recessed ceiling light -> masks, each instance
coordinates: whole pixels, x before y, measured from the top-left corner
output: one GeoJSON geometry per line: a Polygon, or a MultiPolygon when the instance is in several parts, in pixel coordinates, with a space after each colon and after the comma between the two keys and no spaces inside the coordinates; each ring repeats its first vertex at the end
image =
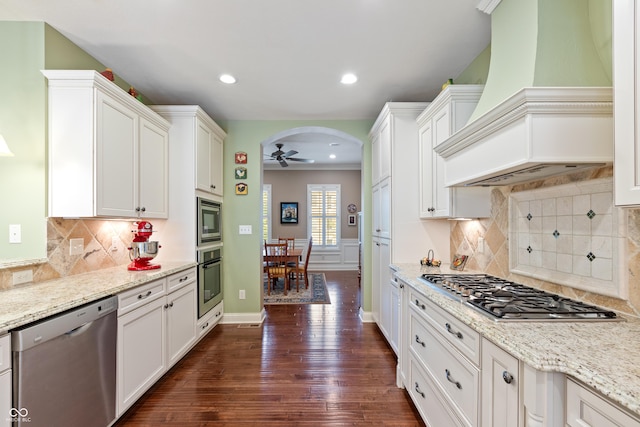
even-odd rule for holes
{"type": "Polygon", "coordinates": [[[330,154],[329,157],[331,159],[335,159],[336,157],[336,155],[334,154],[330,154]]]}
{"type": "Polygon", "coordinates": [[[351,85],[349,84],[354,84],[358,79],[356,75],[351,73],[347,73],[342,76],[341,81],[342,84],[351,85]]]}
{"type": "Polygon", "coordinates": [[[226,74],[224,74],[219,77],[220,81],[226,84],[232,84],[236,83],[236,79],[232,75],[226,74]]]}
{"type": "Polygon", "coordinates": [[[341,143],[333,142],[328,144],[330,145],[329,146],[333,147],[341,145],[339,144],[341,143]]]}

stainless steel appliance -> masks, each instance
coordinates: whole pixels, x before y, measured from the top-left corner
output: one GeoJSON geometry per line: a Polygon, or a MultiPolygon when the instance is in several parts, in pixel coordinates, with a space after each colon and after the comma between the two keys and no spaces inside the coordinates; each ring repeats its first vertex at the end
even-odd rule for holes
{"type": "Polygon", "coordinates": [[[450,297],[465,303],[497,321],[555,321],[559,320],[572,321],[589,321],[596,320],[600,321],[623,320],[612,311],[520,284],[496,277],[484,274],[470,274],[466,275],[452,274],[423,274],[420,278],[424,283],[450,297]]]}
{"type": "Polygon", "coordinates": [[[198,251],[198,317],[200,318],[219,303],[223,298],[222,275],[222,245],[207,249],[202,249],[198,251]]]}
{"type": "Polygon", "coordinates": [[[222,216],[220,203],[201,198],[197,198],[197,247],[203,246],[209,243],[221,241],[222,237],[221,224],[222,216]]]}
{"type": "Polygon", "coordinates": [[[37,426],[54,427],[61,426],[106,427],[116,418],[116,367],[117,297],[110,297],[12,331],[13,385],[13,407],[17,415],[12,420],[19,426],[37,426]]]}

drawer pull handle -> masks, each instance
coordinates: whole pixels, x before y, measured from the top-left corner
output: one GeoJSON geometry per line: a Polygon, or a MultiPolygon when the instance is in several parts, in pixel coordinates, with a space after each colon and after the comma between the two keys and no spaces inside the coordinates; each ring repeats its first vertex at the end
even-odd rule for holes
{"type": "Polygon", "coordinates": [[[179,282],[182,282],[188,280],[188,276],[186,276],[184,277],[179,279],[179,282]]]}
{"type": "Polygon", "coordinates": [[[423,311],[426,307],[425,305],[420,303],[418,299],[416,299],[415,302],[416,306],[417,306],[423,309],[423,311]]]}
{"type": "Polygon", "coordinates": [[[143,299],[149,297],[152,293],[152,291],[148,291],[145,295],[139,294],[137,298],[139,299],[143,299]]]}
{"type": "Polygon", "coordinates": [[[399,289],[404,289],[404,284],[402,283],[400,283],[399,287],[401,288],[399,289]]]}
{"type": "Polygon", "coordinates": [[[512,374],[511,374],[507,371],[503,371],[502,376],[502,377],[505,382],[505,383],[510,384],[512,383],[514,378],[512,374]]]}
{"type": "Polygon", "coordinates": [[[425,342],[420,340],[419,336],[416,333],[415,340],[416,342],[424,347],[426,347],[426,346],[425,342]]]}
{"type": "Polygon", "coordinates": [[[462,333],[458,331],[454,331],[449,323],[446,323],[445,325],[447,332],[448,332],[453,335],[460,339],[463,339],[463,335],[462,333]]]}
{"type": "Polygon", "coordinates": [[[458,389],[462,389],[462,384],[461,386],[460,382],[456,381],[452,378],[449,370],[447,369],[445,369],[446,379],[450,382],[454,384],[458,389]]]}
{"type": "Polygon", "coordinates": [[[202,326],[201,328],[202,330],[206,329],[209,325],[208,321],[207,323],[202,326]]]}
{"type": "Polygon", "coordinates": [[[415,391],[419,394],[424,398],[426,397],[425,393],[420,390],[419,385],[416,381],[415,384],[415,391]]]}

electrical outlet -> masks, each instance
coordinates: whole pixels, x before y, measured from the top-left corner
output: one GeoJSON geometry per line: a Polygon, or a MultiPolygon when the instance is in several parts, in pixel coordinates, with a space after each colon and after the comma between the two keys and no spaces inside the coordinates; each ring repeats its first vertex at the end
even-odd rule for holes
{"type": "Polygon", "coordinates": [[[485,240],[483,237],[479,237],[478,240],[477,249],[477,253],[484,253],[485,247],[485,240]]]}
{"type": "Polygon", "coordinates": [[[70,255],[82,255],[84,251],[84,239],[82,238],[73,238],[71,239],[70,240],[70,255]]]}
{"type": "Polygon", "coordinates": [[[25,283],[33,281],[33,273],[31,269],[27,269],[29,270],[24,270],[16,272],[13,273],[12,277],[13,281],[13,285],[16,285],[25,283]]]}
{"type": "Polygon", "coordinates": [[[245,290],[239,290],[239,299],[243,299],[242,300],[246,299],[246,297],[245,290]]]}
{"type": "Polygon", "coordinates": [[[119,240],[117,236],[112,236],[112,240],[111,244],[110,251],[115,252],[118,250],[118,242],[119,240]]]}

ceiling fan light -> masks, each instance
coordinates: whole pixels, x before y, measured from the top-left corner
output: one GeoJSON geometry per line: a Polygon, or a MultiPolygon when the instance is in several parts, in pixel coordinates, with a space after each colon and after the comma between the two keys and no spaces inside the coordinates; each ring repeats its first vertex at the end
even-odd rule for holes
{"type": "Polygon", "coordinates": [[[356,75],[352,73],[347,73],[343,75],[340,82],[343,84],[348,85],[350,85],[356,83],[358,79],[356,75]]]}
{"type": "Polygon", "coordinates": [[[229,74],[222,74],[219,78],[220,81],[226,84],[232,84],[236,83],[236,78],[229,74]]]}

